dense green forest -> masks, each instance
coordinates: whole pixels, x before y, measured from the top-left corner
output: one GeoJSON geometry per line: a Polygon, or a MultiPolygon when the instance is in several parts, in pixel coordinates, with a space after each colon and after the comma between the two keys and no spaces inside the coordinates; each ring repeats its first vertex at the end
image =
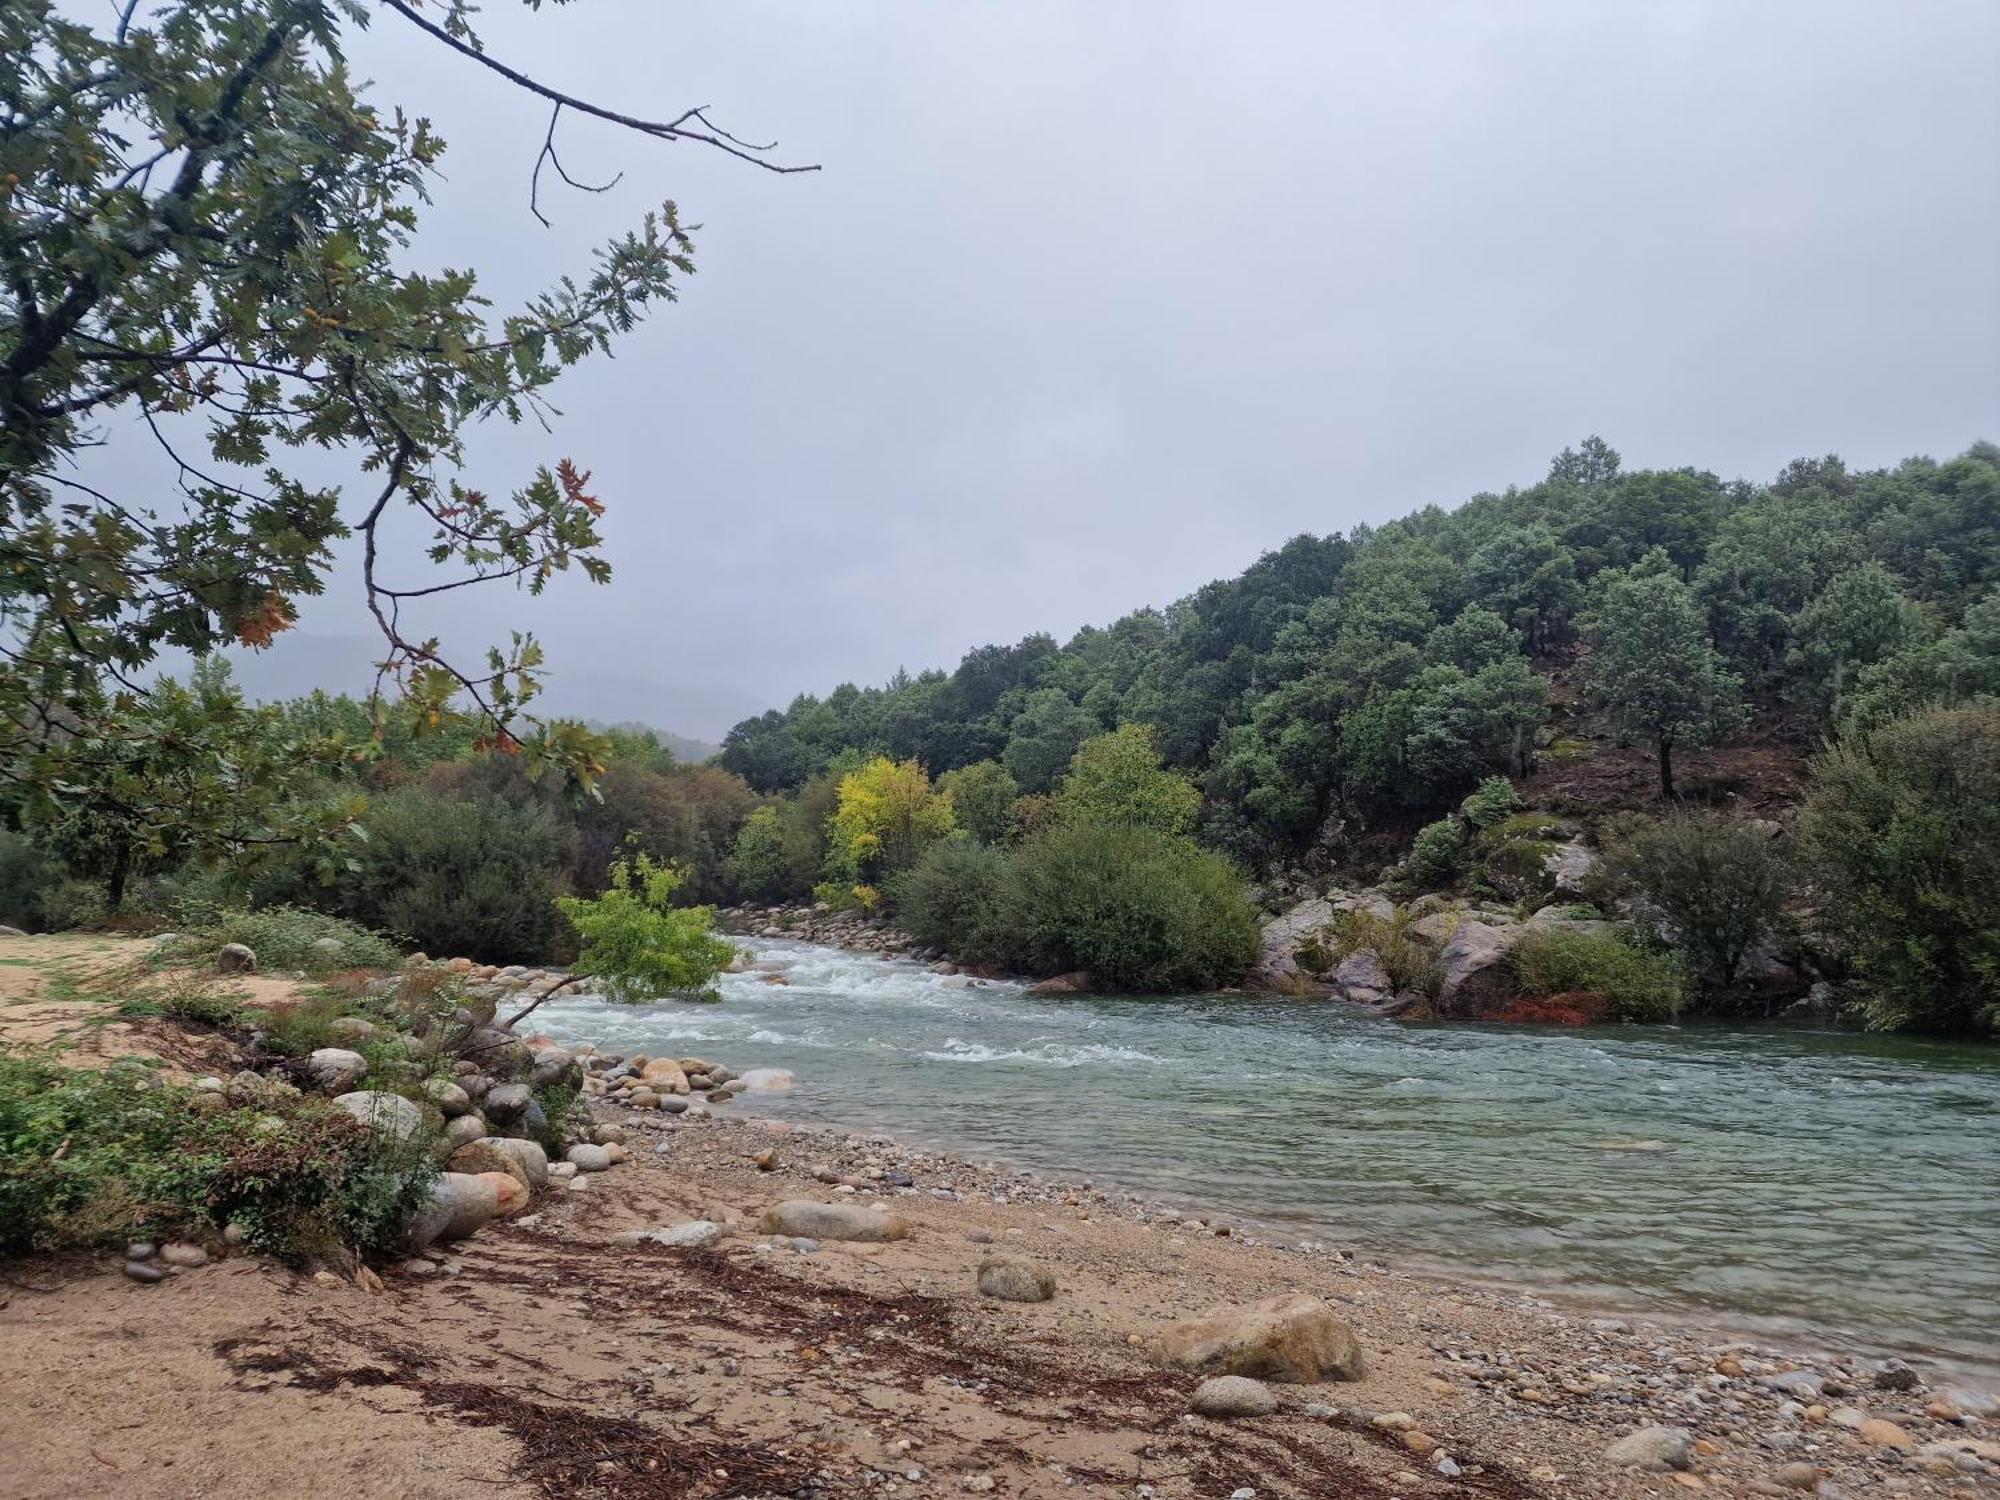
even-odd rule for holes
{"type": "Polygon", "coordinates": [[[1948,463],[1915,458],[1892,469],[1854,472],[1834,458],[1795,461],[1769,486],[1729,481],[1695,469],[1625,471],[1616,452],[1595,438],[1557,456],[1545,481],[1342,535],[1301,536],[1163,610],[1142,610],[1060,644],[1045,634],[971,651],[954,671],[930,670],[871,689],[846,684],[735,726],[719,761],[760,792],[796,795],[851,751],[916,759],[936,776],[993,761],[1026,796],[1049,792],[1083,741],[1123,723],[1151,724],[1167,763],[1199,780],[1202,841],[1259,871],[1341,849],[1361,829],[1452,806],[1486,775],[1526,776],[1546,753],[1555,677],[1568,680],[1658,757],[1663,792],[1673,794],[1673,755],[1778,722],[1807,743],[1915,706],[2000,690],[2000,448],[1982,442],[1948,463]]]}

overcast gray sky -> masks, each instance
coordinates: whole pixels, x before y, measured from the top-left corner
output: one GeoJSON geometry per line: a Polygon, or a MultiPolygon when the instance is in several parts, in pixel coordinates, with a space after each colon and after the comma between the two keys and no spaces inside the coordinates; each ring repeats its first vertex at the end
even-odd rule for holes
{"type": "MultiPolygon", "coordinates": [[[[823,162],[822,174],[779,178],[702,151],[568,122],[560,139],[574,175],[625,178],[605,197],[546,191],[552,231],[529,216],[526,181],[546,123],[542,108],[384,12],[356,54],[379,97],[430,115],[452,145],[423,249],[440,264],[474,264],[503,303],[531,290],[667,195],[698,223],[698,276],[619,351],[566,380],[557,434],[496,429],[474,443],[480,487],[512,488],[530,463],[569,454],[595,472],[617,575],[608,589],[568,583],[536,603],[501,587],[438,621],[456,641],[532,626],[551,648],[554,706],[707,734],[794,693],[954,662],[972,644],[1076,627],[1172,600],[1302,530],[1326,532],[1538,478],[1560,446],[1597,431],[1637,465],[1695,465],[1765,479],[1792,456],[1834,451],[1870,467],[2000,434],[2000,6],[1989,0],[1349,3],[692,4],[599,0],[534,13],[496,0],[481,24],[491,54],[609,105],[656,117],[702,102],[739,135],[779,137],[786,160],[823,162]]],[[[344,588],[305,615],[314,636],[360,635],[356,595],[344,588]]]]}

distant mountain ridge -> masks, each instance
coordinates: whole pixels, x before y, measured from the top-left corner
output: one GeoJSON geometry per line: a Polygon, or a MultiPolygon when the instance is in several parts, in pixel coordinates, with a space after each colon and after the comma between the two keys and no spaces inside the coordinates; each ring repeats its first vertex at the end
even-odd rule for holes
{"type": "MultiPolygon", "coordinates": [[[[701,730],[716,730],[760,705],[746,694],[689,684],[663,683],[585,669],[567,658],[552,660],[533,710],[541,715],[581,719],[599,726],[641,727],[660,735],[678,760],[697,763],[720,752],[717,743],[697,737],[701,730]],[[660,728],[658,721],[669,719],[698,732],[692,735],[660,728]]],[[[232,651],[227,654],[236,680],[252,700],[277,701],[319,690],[361,696],[369,693],[383,645],[373,637],[317,634],[296,630],[288,633],[269,651],[232,651]]],[[[185,672],[185,658],[162,664],[168,673],[185,672]]]]}

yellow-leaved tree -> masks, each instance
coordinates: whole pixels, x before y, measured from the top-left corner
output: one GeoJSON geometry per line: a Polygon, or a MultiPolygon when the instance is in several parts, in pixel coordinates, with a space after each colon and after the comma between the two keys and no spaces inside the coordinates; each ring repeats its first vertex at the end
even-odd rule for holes
{"type": "Polygon", "coordinates": [[[913,759],[898,762],[881,755],[841,778],[836,807],[830,819],[827,864],[829,879],[815,890],[816,898],[837,905],[857,904],[871,911],[877,903],[881,880],[914,864],[931,844],[953,832],[957,823],[950,797],[933,786],[923,766],[913,759]]]}

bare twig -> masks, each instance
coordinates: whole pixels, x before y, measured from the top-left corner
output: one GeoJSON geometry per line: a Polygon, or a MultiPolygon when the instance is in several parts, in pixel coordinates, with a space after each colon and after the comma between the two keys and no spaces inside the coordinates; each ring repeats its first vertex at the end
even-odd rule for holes
{"type": "Polygon", "coordinates": [[[706,115],[707,105],[690,108],[670,121],[651,121],[599,106],[551,87],[485,54],[472,44],[419,14],[406,0],[384,0],[389,8],[454,50],[525,89],[559,105],[653,137],[672,141],[687,140],[708,145],[773,173],[786,174],[820,171],[819,164],[788,166],[770,160],[766,154],[776,148],[777,142],[761,145],[747,144],[714,124],[706,115]]]}

